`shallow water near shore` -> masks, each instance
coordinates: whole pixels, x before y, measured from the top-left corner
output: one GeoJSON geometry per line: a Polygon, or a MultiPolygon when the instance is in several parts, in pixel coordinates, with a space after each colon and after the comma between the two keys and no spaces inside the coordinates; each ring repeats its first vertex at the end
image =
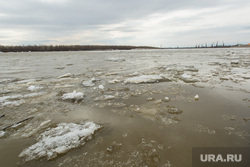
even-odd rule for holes
{"type": "MultiPolygon", "coordinates": [[[[226,48],[224,49],[199,49],[155,50],[107,51],[81,52],[8,53],[0,53],[0,128],[0,161],[3,166],[59,166],[63,167],[86,166],[192,166],[192,147],[250,147],[250,48],[226,48]],[[79,125],[84,125],[85,122],[92,122],[101,127],[83,140],[79,137],[80,142],[62,135],[59,140],[70,140],[64,144],[71,148],[60,151],[54,151],[51,160],[46,155],[46,149],[43,157],[24,155],[20,154],[26,149],[40,142],[45,133],[56,138],[49,132],[60,127],[60,123],[79,125]]],[[[56,146],[52,145],[45,148],[51,149],[56,146]]]]}

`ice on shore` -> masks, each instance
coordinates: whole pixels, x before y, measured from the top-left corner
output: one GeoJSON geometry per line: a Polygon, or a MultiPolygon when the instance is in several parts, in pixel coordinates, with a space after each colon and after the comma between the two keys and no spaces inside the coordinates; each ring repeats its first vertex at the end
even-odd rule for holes
{"type": "Polygon", "coordinates": [[[76,90],[75,90],[71,93],[67,93],[63,94],[62,99],[65,100],[82,100],[84,95],[82,92],[76,92],[76,90]]]}
{"type": "Polygon", "coordinates": [[[144,75],[133,77],[131,77],[125,80],[124,83],[129,84],[147,83],[152,83],[161,82],[172,81],[164,76],[166,75],[160,74],[158,75],[144,75]]]}
{"type": "Polygon", "coordinates": [[[101,126],[93,122],[88,121],[83,123],[78,124],[74,123],[62,123],[58,124],[56,128],[51,128],[41,134],[40,135],[36,143],[27,148],[22,151],[19,155],[20,158],[24,158],[25,161],[29,161],[42,158],[47,156],[47,160],[49,160],[55,158],[60,154],[61,154],[65,153],[74,148],[76,148],[82,146],[86,143],[86,141],[90,140],[95,132],[97,130],[101,128],[101,126]]]}

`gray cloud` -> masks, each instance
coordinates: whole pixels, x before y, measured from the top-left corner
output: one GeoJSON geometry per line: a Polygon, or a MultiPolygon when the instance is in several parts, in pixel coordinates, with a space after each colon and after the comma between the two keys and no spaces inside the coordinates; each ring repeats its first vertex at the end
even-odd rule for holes
{"type": "MultiPolygon", "coordinates": [[[[133,36],[133,41],[138,40],[135,44],[141,45],[143,39],[137,38],[136,33],[139,32],[138,36],[144,36],[141,32],[151,33],[150,27],[146,25],[147,19],[152,17],[152,22],[154,14],[157,15],[156,19],[164,18],[160,23],[152,23],[152,28],[161,29],[162,33],[171,33],[174,26],[178,29],[182,26],[187,29],[195,29],[207,22],[202,14],[215,16],[215,14],[208,11],[188,17],[183,17],[183,13],[172,18],[167,18],[177,11],[196,11],[209,8],[219,8],[227,6],[233,8],[228,10],[232,12],[234,7],[240,7],[242,3],[249,3],[245,0],[231,1],[222,0],[214,1],[190,0],[189,1],[183,0],[174,1],[170,0],[154,0],[135,1],[129,0],[125,1],[119,0],[90,0],[92,1],[82,0],[24,0],[20,1],[16,0],[1,1],[0,12],[0,36],[6,36],[2,34],[11,30],[16,33],[7,35],[2,42],[10,43],[16,36],[20,37],[16,39],[22,44],[22,35],[26,33],[26,40],[34,41],[51,42],[56,41],[66,43],[65,38],[69,41],[82,42],[73,37],[77,36],[88,37],[93,42],[104,42],[106,44],[117,42],[117,43],[128,42],[133,36]],[[170,31],[164,30],[165,25],[167,29],[173,28],[170,31]],[[188,24],[194,22],[193,28],[188,24]],[[200,21],[201,25],[195,24],[200,21]],[[96,34],[103,37],[98,38],[96,34]]],[[[149,37],[157,41],[156,37],[162,34],[156,34],[149,37]]],[[[247,22],[246,27],[250,24],[247,22]]]]}

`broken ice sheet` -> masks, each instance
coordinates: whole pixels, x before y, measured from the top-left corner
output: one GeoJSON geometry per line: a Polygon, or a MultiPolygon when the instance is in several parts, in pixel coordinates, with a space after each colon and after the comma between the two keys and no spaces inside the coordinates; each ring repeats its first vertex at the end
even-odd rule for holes
{"type": "Polygon", "coordinates": [[[129,84],[147,83],[165,82],[170,81],[172,81],[164,75],[162,74],[158,74],[160,75],[144,75],[133,77],[131,77],[125,80],[124,83],[129,84]]]}
{"type": "Polygon", "coordinates": [[[39,135],[38,142],[23,150],[19,155],[20,158],[24,158],[24,161],[30,161],[35,159],[39,159],[45,157],[49,160],[57,157],[59,155],[57,154],[62,154],[67,152],[72,149],[75,148],[82,146],[86,143],[86,141],[91,139],[95,131],[101,128],[101,125],[99,125],[93,122],[88,121],[83,123],[78,124],[74,123],[62,123],[58,124],[55,128],[51,128],[39,135]]]}

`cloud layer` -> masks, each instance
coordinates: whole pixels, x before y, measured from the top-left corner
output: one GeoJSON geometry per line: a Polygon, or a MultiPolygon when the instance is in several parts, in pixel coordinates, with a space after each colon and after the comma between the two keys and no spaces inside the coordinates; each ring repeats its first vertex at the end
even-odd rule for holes
{"type": "Polygon", "coordinates": [[[220,0],[214,1],[192,0],[179,0],[175,1],[169,0],[140,0],[136,1],[128,0],[124,1],[120,0],[31,0],[9,0],[7,1],[1,0],[0,13],[0,44],[8,45],[49,44],[98,44],[133,45],[168,46],[193,46],[197,44],[217,42],[224,42],[228,44],[237,43],[248,43],[250,35],[250,22],[249,18],[250,10],[250,2],[246,0],[220,0]]]}

